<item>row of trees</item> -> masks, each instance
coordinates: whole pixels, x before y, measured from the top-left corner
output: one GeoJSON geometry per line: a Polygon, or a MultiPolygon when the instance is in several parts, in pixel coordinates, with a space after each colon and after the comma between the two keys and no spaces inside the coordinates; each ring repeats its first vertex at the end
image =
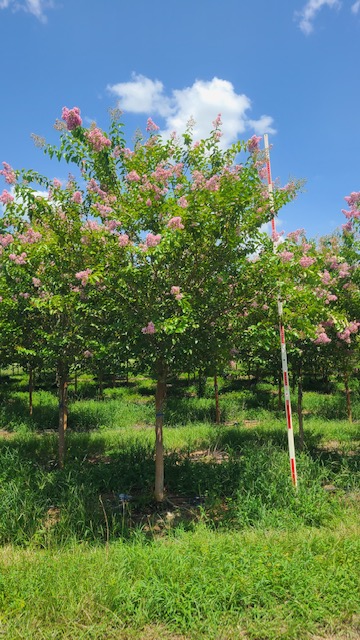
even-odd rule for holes
{"type": "Polygon", "coordinates": [[[298,185],[291,183],[274,191],[274,202],[270,204],[265,179],[265,158],[259,148],[258,136],[221,150],[221,119],[216,117],[209,138],[194,142],[191,123],[183,136],[163,140],[154,121],[148,119],[146,136],[137,135],[133,148],[127,148],[118,114],[113,113],[108,134],[95,125],[83,127],[79,108],[63,108],[59,146],[43,145],[46,153],[73,165],[74,174],[64,183],[27,170],[17,171],[5,162],[1,172],[9,186],[0,197],[5,212],[1,220],[0,318],[2,335],[1,363],[19,363],[31,373],[38,368],[56,369],[59,387],[59,463],[64,463],[67,416],[67,388],[71,372],[83,367],[100,377],[105,369],[116,371],[130,359],[138,361],[156,377],[156,456],[155,499],[164,499],[163,442],[163,415],[167,375],[196,369],[215,375],[232,359],[249,359],[277,364],[276,300],[279,293],[284,302],[287,337],[294,357],[300,393],[304,367],[324,350],[347,374],[352,369],[357,356],[356,337],[359,324],[359,244],[358,227],[360,194],[351,194],[344,232],[317,243],[307,240],[303,232],[290,233],[282,243],[280,236],[270,238],[260,230],[271,218],[274,203],[276,212],[296,195],[298,185]]]}

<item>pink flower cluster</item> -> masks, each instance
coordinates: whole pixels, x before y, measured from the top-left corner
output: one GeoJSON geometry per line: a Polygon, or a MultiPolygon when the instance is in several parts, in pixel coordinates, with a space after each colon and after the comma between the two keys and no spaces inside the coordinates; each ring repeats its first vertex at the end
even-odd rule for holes
{"type": "MultiPolygon", "coordinates": [[[[349,195],[344,198],[347,203],[350,207],[349,211],[343,209],[342,212],[348,220],[360,218],[360,192],[353,192],[349,195]]],[[[352,225],[350,227],[350,221],[347,225],[343,225],[346,231],[351,231],[352,225]]]]}
{"type": "Polygon", "coordinates": [[[82,193],[79,191],[75,191],[72,195],[71,199],[74,203],[79,204],[83,203],[82,202],[82,193]]]}
{"type": "Polygon", "coordinates": [[[14,198],[8,191],[4,190],[0,196],[0,202],[3,204],[8,204],[14,200],[14,198]]]}
{"type": "Polygon", "coordinates": [[[316,258],[313,258],[309,256],[302,256],[302,257],[299,262],[300,266],[304,267],[302,268],[307,268],[309,267],[316,262],[316,258]]]}
{"type": "Polygon", "coordinates": [[[294,255],[293,253],[285,250],[286,251],[281,252],[278,254],[283,263],[289,262],[293,259],[294,255]]]}
{"type": "Polygon", "coordinates": [[[34,231],[32,227],[28,227],[24,234],[20,234],[18,235],[18,239],[22,242],[29,244],[33,244],[41,240],[42,236],[41,232],[34,231]]]}
{"type": "Polygon", "coordinates": [[[172,286],[170,292],[173,296],[174,295],[176,300],[180,300],[183,298],[183,294],[180,291],[180,287],[178,286],[172,286]]]}
{"type": "Polygon", "coordinates": [[[83,356],[86,358],[91,358],[93,354],[94,353],[89,350],[86,350],[83,352],[83,356]]]}
{"type": "Polygon", "coordinates": [[[247,148],[249,152],[250,153],[254,153],[258,152],[260,147],[259,146],[261,140],[261,136],[258,136],[254,135],[248,140],[247,144],[247,148]]]}
{"type": "Polygon", "coordinates": [[[182,223],[182,218],[179,216],[174,216],[176,217],[171,218],[167,224],[167,227],[171,229],[184,229],[184,225],[182,223]]]}
{"type": "Polygon", "coordinates": [[[177,202],[180,207],[185,209],[186,208],[188,207],[188,202],[185,196],[181,196],[178,200],[177,202]]]}
{"type": "Polygon", "coordinates": [[[125,178],[128,182],[139,182],[141,179],[137,172],[134,170],[133,170],[126,175],[125,178]]]}
{"type": "Polygon", "coordinates": [[[0,236],[0,245],[3,247],[5,247],[12,243],[14,239],[12,235],[13,234],[7,233],[9,234],[1,235],[0,236]]]}
{"type": "Polygon", "coordinates": [[[26,264],[26,260],[27,254],[24,252],[23,252],[19,255],[17,255],[13,253],[9,254],[9,259],[13,261],[15,264],[22,265],[26,264]]]}
{"type": "Polygon", "coordinates": [[[316,330],[317,336],[313,342],[315,343],[313,344],[327,344],[332,341],[331,340],[327,334],[322,324],[319,324],[316,328],[316,330]]]}
{"type": "Polygon", "coordinates": [[[339,332],[337,333],[337,337],[341,340],[342,340],[348,344],[350,344],[351,340],[351,335],[357,333],[360,326],[360,322],[353,321],[343,330],[345,331],[339,332]]]}
{"type": "Polygon", "coordinates": [[[121,222],[116,220],[109,220],[104,223],[104,227],[110,232],[112,232],[116,230],[117,228],[121,226],[121,222]]]}
{"type": "Polygon", "coordinates": [[[154,247],[158,245],[160,243],[161,239],[161,235],[159,234],[153,235],[155,234],[150,233],[146,236],[145,243],[147,247],[154,247]]]}
{"type": "Polygon", "coordinates": [[[142,328],[141,330],[143,334],[154,334],[156,331],[155,327],[152,321],[150,321],[147,326],[142,328]]]}
{"type": "Polygon", "coordinates": [[[147,123],[146,130],[149,132],[155,132],[159,130],[159,126],[155,124],[151,118],[149,117],[147,121],[147,123]]]}
{"type": "Polygon", "coordinates": [[[95,127],[87,133],[87,138],[89,142],[92,147],[96,152],[100,152],[105,149],[111,147],[111,140],[105,136],[101,129],[95,127]]]}
{"type": "Polygon", "coordinates": [[[128,245],[129,243],[129,236],[126,234],[120,234],[118,237],[118,242],[119,246],[124,247],[128,245]]]}
{"type": "Polygon", "coordinates": [[[82,125],[82,120],[80,116],[80,110],[78,107],[74,107],[71,109],[66,108],[68,107],[63,107],[62,112],[62,118],[65,122],[68,130],[71,131],[82,125]]]}
{"type": "Polygon", "coordinates": [[[97,231],[101,229],[101,227],[98,222],[97,222],[93,220],[87,220],[84,225],[83,224],[82,230],[97,231]]]}
{"type": "Polygon", "coordinates": [[[205,183],[205,188],[213,192],[218,191],[220,187],[220,177],[217,175],[213,175],[212,177],[208,179],[205,183]]]}
{"type": "Polygon", "coordinates": [[[60,188],[61,188],[62,184],[60,180],[56,178],[54,178],[53,183],[53,185],[55,189],[60,188]]]}
{"type": "Polygon", "coordinates": [[[78,272],[75,275],[76,279],[80,280],[82,286],[86,286],[86,285],[88,282],[89,277],[92,272],[92,269],[86,269],[86,270],[78,272]]]}
{"type": "Polygon", "coordinates": [[[294,231],[287,234],[287,238],[297,243],[299,239],[303,234],[304,233],[304,229],[298,229],[294,231]]]}
{"type": "Polygon", "coordinates": [[[14,184],[16,181],[16,176],[15,172],[11,166],[8,163],[4,162],[2,163],[4,168],[0,171],[0,175],[4,175],[5,181],[9,184],[14,184]]]}
{"type": "Polygon", "coordinates": [[[39,288],[41,285],[41,280],[39,278],[33,277],[32,280],[33,285],[35,288],[39,288]]]}

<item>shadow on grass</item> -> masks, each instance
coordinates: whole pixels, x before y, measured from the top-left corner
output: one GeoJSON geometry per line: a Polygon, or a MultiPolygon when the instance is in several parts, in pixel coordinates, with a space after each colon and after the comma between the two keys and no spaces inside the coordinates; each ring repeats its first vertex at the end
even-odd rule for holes
{"type": "Polygon", "coordinates": [[[190,528],[201,519],[212,527],[277,526],[298,525],[319,526],[333,517],[338,505],[321,487],[332,482],[340,489],[351,490],[359,486],[359,456],[332,451],[320,451],[318,436],[312,436],[307,453],[297,456],[301,488],[296,494],[290,484],[287,448],[283,430],[257,432],[244,429],[217,428],[207,441],[200,444],[196,452],[182,451],[169,452],[165,459],[165,478],[168,501],[161,505],[154,503],[152,496],[154,469],[153,446],[134,439],[127,441],[119,439],[117,450],[110,450],[106,434],[72,433],[67,437],[66,469],[57,468],[57,434],[29,434],[0,440],[0,539],[1,543],[38,544],[42,546],[63,543],[71,539],[99,541],[131,536],[139,528],[151,535],[178,528],[190,528]]]}

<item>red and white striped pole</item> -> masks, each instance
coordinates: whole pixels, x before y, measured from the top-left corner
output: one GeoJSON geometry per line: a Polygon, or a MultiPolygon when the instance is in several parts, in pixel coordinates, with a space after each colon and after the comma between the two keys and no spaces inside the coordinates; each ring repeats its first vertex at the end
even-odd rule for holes
{"type": "MultiPolygon", "coordinates": [[[[293,484],[297,488],[297,476],[295,452],[294,435],[292,420],[291,402],[288,371],[287,354],[286,348],[285,333],[283,322],[283,307],[281,299],[279,294],[278,299],[278,309],[282,367],[286,416],[287,423],[288,445],[290,462],[291,476],[293,484]]],[[[273,192],[273,186],[271,174],[270,155],[268,136],[266,133],[264,139],[266,161],[268,188],[269,196],[271,207],[271,211],[273,215],[271,222],[272,230],[274,237],[276,233],[275,214],[273,192]]],[[[274,239],[274,252],[276,251],[275,238],[274,239]]]]}

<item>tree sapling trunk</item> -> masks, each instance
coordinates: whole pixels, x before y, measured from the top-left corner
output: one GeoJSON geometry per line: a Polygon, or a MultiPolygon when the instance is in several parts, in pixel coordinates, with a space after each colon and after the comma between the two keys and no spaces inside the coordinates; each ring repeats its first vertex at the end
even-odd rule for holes
{"type": "Polygon", "coordinates": [[[214,383],[215,403],[215,420],[216,424],[220,424],[220,411],[219,398],[218,387],[217,374],[215,374],[214,377],[214,383]]]}
{"type": "Polygon", "coordinates": [[[297,408],[299,427],[299,450],[303,452],[304,446],[304,438],[303,415],[303,374],[302,365],[300,364],[298,371],[298,377],[297,381],[298,391],[298,397],[297,408]]]}
{"type": "Polygon", "coordinates": [[[29,373],[29,415],[32,416],[33,412],[33,397],[34,379],[34,375],[33,370],[34,369],[30,368],[29,373]]]}
{"type": "Polygon", "coordinates": [[[156,416],[155,427],[155,482],[154,497],[157,502],[162,502],[164,499],[164,458],[163,435],[163,431],[164,403],[166,395],[166,368],[162,365],[158,370],[158,374],[155,399],[156,416]]]}
{"type": "Polygon", "coordinates": [[[68,384],[67,376],[62,373],[59,377],[59,464],[60,468],[64,468],[65,452],[65,433],[67,428],[68,416],[67,396],[68,384]]]}
{"type": "Polygon", "coordinates": [[[346,397],[347,413],[348,419],[351,424],[352,422],[352,415],[351,398],[351,394],[349,386],[349,381],[348,374],[347,370],[344,374],[344,381],[346,397]]]}

